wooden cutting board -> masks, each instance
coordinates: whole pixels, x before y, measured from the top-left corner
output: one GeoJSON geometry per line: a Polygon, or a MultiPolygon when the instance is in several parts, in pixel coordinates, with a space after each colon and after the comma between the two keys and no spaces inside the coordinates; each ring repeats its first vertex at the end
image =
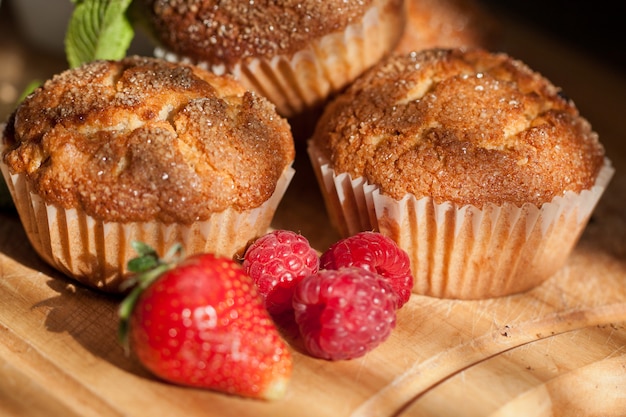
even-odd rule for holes
{"type": "MultiPolygon", "coordinates": [[[[77,285],[46,265],[31,249],[15,212],[0,212],[0,416],[126,416],[328,416],[559,416],[584,415],[615,416],[626,415],[626,182],[626,155],[623,99],[626,95],[626,77],[599,65],[526,28],[507,22],[505,49],[565,88],[599,133],[617,172],[586,230],[564,268],[542,286],[523,294],[481,301],[443,300],[415,295],[399,313],[397,328],[384,344],[361,359],[330,363],[303,354],[294,327],[286,326],[283,333],[293,349],[294,373],[286,399],[270,403],[228,396],[207,391],[173,386],[154,379],[124,352],[116,340],[118,299],[77,285]]],[[[273,227],[301,231],[320,251],[339,238],[330,227],[302,144],[296,164],[297,174],[277,214],[273,227]]]]}

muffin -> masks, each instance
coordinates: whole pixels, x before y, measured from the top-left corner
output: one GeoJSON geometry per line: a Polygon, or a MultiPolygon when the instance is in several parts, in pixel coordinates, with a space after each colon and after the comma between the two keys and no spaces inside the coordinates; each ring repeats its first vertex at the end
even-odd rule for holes
{"type": "Polygon", "coordinates": [[[316,0],[271,2],[266,0],[231,0],[218,2],[214,0],[145,0],[148,29],[159,45],[155,55],[174,61],[187,61],[207,67],[217,74],[230,73],[246,87],[267,97],[275,104],[280,115],[291,117],[307,109],[320,105],[329,95],[341,89],[392,50],[402,33],[404,20],[403,0],[366,0],[360,1],[328,0],[322,1],[316,0]]]}
{"type": "Polygon", "coordinates": [[[563,264],[577,241],[613,173],[613,169],[596,134],[571,101],[553,84],[521,62],[507,55],[484,50],[439,49],[388,58],[361,77],[327,106],[309,143],[309,151],[332,222],[344,237],[363,230],[376,230],[392,238],[409,254],[415,279],[414,292],[442,298],[479,299],[513,294],[533,288],[555,273],[563,264]]]}
{"type": "Polygon", "coordinates": [[[405,0],[405,10],[406,22],[403,34],[394,51],[399,54],[405,54],[426,49],[439,48],[478,47],[489,50],[498,48],[500,41],[500,27],[496,19],[484,5],[475,0],[405,0]]]}
{"type": "Polygon", "coordinates": [[[95,61],[55,76],[23,101],[10,118],[2,134],[2,170],[28,237],[36,252],[53,267],[88,286],[116,293],[127,276],[126,264],[136,254],[131,246],[132,241],[144,241],[162,254],[176,243],[182,243],[185,254],[208,252],[234,257],[253,239],[266,232],[278,204],[293,174],[294,144],[288,123],[276,114],[274,106],[263,97],[248,91],[230,77],[217,76],[198,67],[133,56],[119,61],[95,61]]]}

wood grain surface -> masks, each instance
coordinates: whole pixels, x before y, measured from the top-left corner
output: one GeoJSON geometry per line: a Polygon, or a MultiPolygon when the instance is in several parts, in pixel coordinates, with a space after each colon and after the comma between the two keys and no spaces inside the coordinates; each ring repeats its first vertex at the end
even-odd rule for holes
{"type": "MultiPolygon", "coordinates": [[[[294,328],[286,325],[282,332],[294,351],[294,374],[286,397],[270,403],[175,386],[154,379],[127,355],[116,341],[118,299],[77,285],[48,266],[32,251],[16,213],[11,210],[0,211],[0,416],[128,416],[302,416],[574,416],[579,415],[626,416],[626,145],[625,109],[626,77],[544,36],[507,20],[503,49],[546,75],[565,90],[599,133],[617,172],[565,267],[543,285],[521,295],[478,301],[443,300],[415,295],[399,313],[397,328],[382,346],[359,360],[333,362],[314,359],[304,354],[294,328]]],[[[296,161],[296,174],[272,226],[300,231],[321,251],[338,238],[330,226],[302,143],[296,161]]],[[[0,66],[32,59],[28,48],[20,47],[19,40],[5,41],[0,52],[0,66]]],[[[63,64],[49,59],[49,72],[63,64]]]]}

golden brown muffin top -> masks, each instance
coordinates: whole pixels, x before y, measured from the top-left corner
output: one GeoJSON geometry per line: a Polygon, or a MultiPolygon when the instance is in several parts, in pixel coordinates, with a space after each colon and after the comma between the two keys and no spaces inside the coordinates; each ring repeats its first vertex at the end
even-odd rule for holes
{"type": "Polygon", "coordinates": [[[2,136],[4,146],[3,159],[12,173],[23,173],[39,195],[47,202],[67,208],[79,208],[99,220],[124,222],[152,220],[187,223],[205,219],[212,213],[231,207],[242,210],[258,207],[270,197],[281,174],[294,159],[294,145],[288,123],[276,114],[274,107],[264,98],[247,91],[231,78],[217,76],[195,67],[173,64],[150,58],[130,57],[119,61],[96,61],[53,77],[24,101],[12,116],[2,136]]]}
{"type": "Polygon", "coordinates": [[[169,50],[192,59],[214,64],[224,64],[231,67],[245,58],[254,57],[270,58],[277,55],[285,55],[289,56],[305,47],[312,39],[316,39],[324,35],[341,31],[349,25],[360,20],[365,13],[377,0],[360,0],[356,1],[334,0],[285,0],[281,1],[257,0],[144,0],[149,8],[149,19],[155,36],[169,50]]]}
{"type": "Polygon", "coordinates": [[[456,50],[431,50],[387,59],[367,73],[327,107],[317,126],[313,140],[329,159],[336,172],[347,172],[353,177],[365,177],[370,183],[378,185],[383,193],[400,200],[408,192],[418,197],[432,196],[436,202],[450,201],[461,205],[471,204],[481,207],[487,202],[498,204],[512,202],[518,205],[528,202],[539,205],[568,190],[576,192],[591,188],[604,161],[604,150],[587,121],[580,116],[573,102],[564,97],[558,88],[521,62],[503,54],[494,54],[481,50],[464,51],[456,50]]]}
{"type": "Polygon", "coordinates": [[[401,54],[432,48],[480,47],[486,49],[495,49],[499,43],[500,27],[494,16],[478,0],[405,0],[406,24],[403,35],[394,51],[401,54]]]}

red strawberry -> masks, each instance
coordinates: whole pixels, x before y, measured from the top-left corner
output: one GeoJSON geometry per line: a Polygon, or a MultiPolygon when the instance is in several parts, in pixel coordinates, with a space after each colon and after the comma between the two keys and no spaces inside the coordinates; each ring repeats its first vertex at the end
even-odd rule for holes
{"type": "Polygon", "coordinates": [[[121,336],[142,364],[158,377],[176,384],[211,389],[237,395],[274,400],[284,395],[292,368],[291,355],[266,310],[252,280],[237,263],[230,259],[209,254],[193,255],[177,263],[163,263],[150,248],[139,246],[141,257],[129,263],[129,267],[143,271],[138,277],[139,284],[123,303],[120,309],[121,320],[120,327],[121,336]]]}
{"type": "Polygon", "coordinates": [[[336,270],[320,270],[317,274],[306,277],[296,287],[293,300],[295,316],[307,350],[311,355],[329,360],[350,359],[362,356],[383,342],[390,334],[396,323],[396,297],[387,281],[378,274],[356,267],[347,267],[336,270]]]}
{"type": "Polygon", "coordinates": [[[272,316],[292,309],[292,297],[295,285],[305,276],[316,273],[319,268],[319,258],[317,252],[312,248],[305,237],[297,233],[286,230],[276,230],[261,237],[251,244],[244,255],[243,266],[246,273],[253,279],[265,301],[265,305],[272,316]]]}
{"type": "Polygon", "coordinates": [[[376,232],[361,232],[337,242],[321,255],[320,268],[325,269],[338,269],[342,267],[354,266],[366,269],[379,274],[388,280],[397,296],[397,308],[401,307],[409,300],[414,280],[411,272],[408,254],[397,245],[391,238],[376,232]]]}

